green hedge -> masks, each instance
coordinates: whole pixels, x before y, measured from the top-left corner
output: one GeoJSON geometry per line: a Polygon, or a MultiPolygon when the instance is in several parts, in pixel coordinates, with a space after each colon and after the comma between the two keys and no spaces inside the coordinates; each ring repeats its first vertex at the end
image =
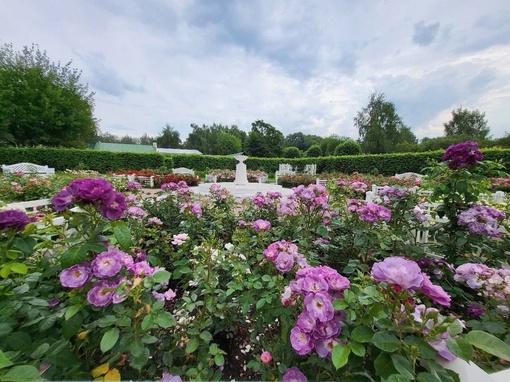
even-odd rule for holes
{"type": "Polygon", "coordinates": [[[83,169],[94,170],[103,173],[113,170],[130,170],[153,169],[162,167],[173,168],[172,157],[166,157],[159,153],[150,154],[134,153],[122,153],[105,151],[72,149],[54,148],[24,148],[0,147],[0,163],[5,164],[11,164],[23,162],[34,163],[40,165],[47,165],[54,168],[58,171],[63,171],[67,169],[83,169]]]}
{"type": "MultiPolygon", "coordinates": [[[[0,147],[0,164],[27,162],[53,167],[60,172],[66,169],[87,169],[94,170],[104,173],[111,170],[132,170],[165,168],[169,170],[173,168],[183,167],[206,172],[213,169],[235,169],[238,161],[232,156],[190,155],[181,154],[141,153],[124,153],[90,150],[51,148],[24,148],[0,147]]],[[[444,151],[428,152],[346,156],[336,156],[313,158],[260,158],[250,157],[245,162],[249,170],[261,170],[273,175],[281,163],[288,163],[301,170],[308,164],[317,164],[317,173],[380,173],[384,175],[392,175],[405,172],[415,172],[419,173],[432,161],[440,161],[444,151]]],[[[510,149],[482,149],[486,159],[494,161],[501,161],[510,171],[510,149]]]]}

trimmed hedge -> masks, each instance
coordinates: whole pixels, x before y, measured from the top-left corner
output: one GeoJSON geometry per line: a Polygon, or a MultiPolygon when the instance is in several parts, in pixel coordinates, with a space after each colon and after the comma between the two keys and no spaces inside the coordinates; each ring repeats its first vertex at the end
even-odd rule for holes
{"type": "MultiPolygon", "coordinates": [[[[124,153],[90,150],[51,148],[24,148],[0,147],[0,163],[5,164],[28,162],[53,167],[60,172],[66,169],[87,169],[94,170],[104,173],[117,170],[132,170],[164,168],[168,170],[179,167],[184,167],[204,172],[214,169],[224,169],[235,170],[238,161],[232,156],[192,155],[181,154],[141,153],[124,153]]],[[[393,175],[397,173],[412,172],[419,173],[433,161],[440,161],[444,150],[430,152],[343,156],[336,156],[313,158],[259,158],[251,157],[246,160],[247,170],[260,170],[273,175],[281,163],[288,163],[302,171],[306,164],[317,164],[317,173],[344,173],[349,174],[354,172],[393,175]]],[[[510,171],[510,149],[482,149],[486,159],[493,161],[501,161],[510,171]]]]}
{"type": "Polygon", "coordinates": [[[58,171],[63,171],[67,169],[85,169],[97,171],[101,173],[105,173],[109,171],[134,169],[133,170],[164,167],[173,168],[172,158],[159,153],[150,154],[138,153],[122,153],[105,151],[55,148],[28,148],[0,147],[0,163],[5,164],[11,164],[23,162],[27,162],[42,165],[47,165],[54,168],[58,171]]]}

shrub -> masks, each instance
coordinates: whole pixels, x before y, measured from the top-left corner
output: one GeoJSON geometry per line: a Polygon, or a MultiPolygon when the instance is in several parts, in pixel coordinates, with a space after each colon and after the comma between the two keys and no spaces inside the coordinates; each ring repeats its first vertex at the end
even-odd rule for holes
{"type": "Polygon", "coordinates": [[[321,157],[322,155],[322,151],[319,145],[313,145],[305,152],[305,156],[309,158],[314,158],[321,157]]]}
{"type": "Polygon", "coordinates": [[[296,147],[291,147],[293,146],[284,148],[283,153],[283,157],[286,158],[300,158],[301,156],[301,151],[296,147]]]}
{"type": "Polygon", "coordinates": [[[351,155],[358,155],[362,153],[361,145],[358,143],[352,140],[346,140],[338,145],[335,149],[334,155],[336,156],[351,155]]]}

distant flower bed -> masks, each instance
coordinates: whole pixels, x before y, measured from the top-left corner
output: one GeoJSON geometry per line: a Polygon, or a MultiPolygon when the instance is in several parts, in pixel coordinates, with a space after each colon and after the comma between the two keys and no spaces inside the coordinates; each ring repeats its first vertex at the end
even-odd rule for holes
{"type": "MultiPolygon", "coordinates": [[[[236,177],[236,170],[224,170],[216,169],[208,171],[208,175],[215,177],[217,182],[231,182],[235,181],[236,177]]],[[[267,175],[264,171],[259,171],[247,170],[247,177],[249,182],[259,182],[260,179],[267,179],[267,175]]]]}

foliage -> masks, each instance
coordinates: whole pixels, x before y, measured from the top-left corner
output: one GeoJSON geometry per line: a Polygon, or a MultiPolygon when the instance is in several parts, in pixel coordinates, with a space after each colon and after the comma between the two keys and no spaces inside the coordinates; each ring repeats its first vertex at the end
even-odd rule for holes
{"type": "Polygon", "coordinates": [[[10,201],[26,201],[49,198],[51,196],[58,190],[49,179],[43,177],[16,175],[6,176],[0,179],[0,194],[2,195],[2,199],[10,201]]]}
{"type": "Polygon", "coordinates": [[[281,157],[283,150],[284,137],[282,133],[272,125],[261,120],[258,120],[252,123],[251,130],[246,139],[244,150],[248,156],[263,157],[261,158],[272,157],[281,157]]]}
{"type": "Polygon", "coordinates": [[[180,148],[181,144],[180,133],[168,124],[166,125],[156,139],[158,147],[165,148],[180,148]]]}
{"type": "Polygon", "coordinates": [[[305,152],[305,156],[309,158],[315,158],[320,157],[323,155],[322,150],[319,145],[313,145],[305,152]]]}
{"type": "Polygon", "coordinates": [[[242,151],[238,146],[240,141],[243,148],[247,134],[235,125],[230,126],[213,123],[212,126],[205,125],[199,126],[195,124],[191,124],[192,130],[183,145],[184,148],[191,149],[196,149],[204,154],[211,155],[223,155],[236,153],[242,151]],[[235,142],[235,146],[230,148],[226,147],[226,142],[235,142]]]}
{"type": "Polygon", "coordinates": [[[4,44],[0,49],[0,145],[34,146],[38,145],[75,147],[84,148],[97,133],[97,121],[93,115],[94,104],[93,93],[88,92],[88,86],[80,83],[81,72],[71,67],[71,61],[64,65],[52,63],[46,53],[39,50],[37,46],[25,47],[19,52],[15,52],[11,44],[4,44]]]}
{"type": "Polygon", "coordinates": [[[316,135],[304,134],[301,132],[296,132],[298,133],[293,133],[286,136],[285,135],[284,144],[285,147],[289,147],[293,146],[298,148],[299,150],[304,151],[308,150],[309,147],[315,144],[319,144],[323,138],[316,135]]]}
{"type": "Polygon", "coordinates": [[[359,111],[354,119],[355,126],[358,130],[363,152],[371,154],[386,153],[393,152],[395,147],[399,143],[403,142],[416,143],[416,138],[410,130],[403,122],[401,118],[397,113],[394,104],[385,100],[385,94],[374,92],[370,97],[369,104],[360,111],[359,111]]]}
{"type": "Polygon", "coordinates": [[[447,136],[463,135],[470,138],[481,139],[487,139],[490,132],[490,128],[484,114],[478,110],[471,111],[460,107],[457,109],[452,111],[452,119],[443,125],[445,134],[447,136]]]}
{"type": "Polygon", "coordinates": [[[298,147],[290,146],[289,147],[285,147],[283,150],[283,157],[286,158],[300,158],[301,156],[301,152],[298,147]]]}
{"type": "MultiPolygon", "coordinates": [[[[330,180],[327,187],[298,185],[288,199],[277,192],[260,193],[239,203],[221,186],[213,185],[207,198],[192,194],[185,182],[163,184],[159,194],[141,201],[134,196],[122,197],[104,181],[86,179],[72,183],[53,199],[56,211],[32,223],[27,217],[0,215],[0,252],[3,256],[0,277],[0,380],[23,374],[18,380],[86,380],[98,377],[106,379],[159,380],[164,372],[189,380],[234,380],[233,370],[246,368],[246,375],[259,380],[288,379],[291,375],[323,380],[429,380],[452,381],[457,377],[436,359],[457,356],[468,361],[474,358],[498,369],[499,358],[510,359],[509,331],[502,308],[497,308],[502,296],[485,292],[495,291],[494,279],[487,278],[485,288],[467,288],[474,283],[459,279],[463,269],[438,259],[448,248],[439,244],[416,244],[416,232],[426,229],[416,210],[424,198],[416,192],[416,181],[391,179],[357,174],[330,180]],[[363,203],[362,198],[371,183],[400,185],[386,188],[377,203],[363,203]],[[457,318],[464,318],[474,300],[488,313],[470,317],[465,330],[457,318]],[[114,283],[100,293],[113,299],[102,307],[97,292],[102,280],[114,283]],[[81,285],[71,289],[68,284],[83,272],[87,276],[81,285]],[[104,217],[121,205],[124,213],[111,220],[104,217]],[[123,259],[116,275],[111,269],[121,251],[123,259]],[[247,362],[230,358],[232,354],[244,355],[247,362]],[[236,338],[246,341],[241,353],[236,338]],[[129,281],[116,283],[119,275],[129,281]]],[[[501,241],[477,236],[483,252],[478,258],[499,273],[493,252],[507,251],[506,236],[501,241]]],[[[442,182],[430,182],[431,188],[441,188],[442,182]]],[[[471,178],[463,169],[458,174],[471,178]]]]}
{"type": "Polygon", "coordinates": [[[361,145],[350,138],[349,140],[345,140],[344,142],[338,144],[335,149],[334,154],[335,156],[354,155],[358,155],[362,153],[361,145]]]}

